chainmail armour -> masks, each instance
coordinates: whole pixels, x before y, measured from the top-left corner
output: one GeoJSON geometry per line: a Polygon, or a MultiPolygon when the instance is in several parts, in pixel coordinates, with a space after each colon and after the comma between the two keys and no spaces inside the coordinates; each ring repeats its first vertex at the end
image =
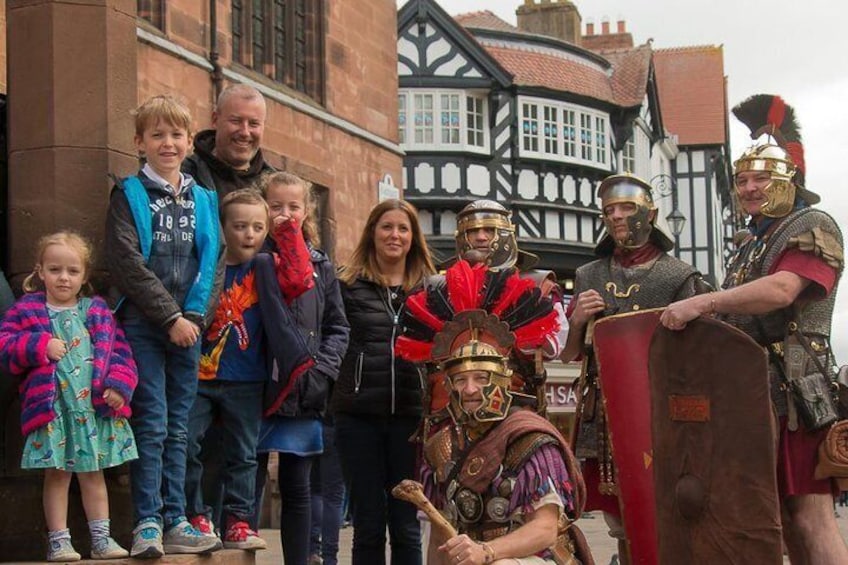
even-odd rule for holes
{"type": "MultiPolygon", "coordinates": [[[[764,236],[751,238],[743,244],[731,259],[722,289],[729,289],[760,278],[769,274],[775,262],[787,249],[796,248],[811,252],[825,260],[841,274],[843,263],[843,240],[841,232],[833,218],[821,210],[807,207],[795,211],[777,222],[764,236]]],[[[821,337],[826,342],[830,335],[836,292],[836,285],[827,298],[800,303],[796,301],[793,305],[761,315],[727,314],[718,317],[724,321],[742,330],[763,346],[783,341],[787,334],[787,326],[790,321],[796,321],[802,334],[810,338],[821,337]],[[795,310],[800,304],[800,309],[797,315],[795,310]]],[[[770,363],[770,377],[771,395],[778,415],[782,416],[787,414],[787,396],[781,389],[782,379],[777,369],[770,363]]]]}
{"type": "MultiPolygon", "coordinates": [[[[659,308],[704,291],[704,283],[699,273],[692,266],[663,253],[655,260],[625,268],[611,257],[603,257],[577,269],[575,283],[575,295],[590,289],[598,291],[604,299],[607,308],[597,318],[653,308],[659,308]]],[[[600,392],[594,355],[591,351],[585,354],[589,356],[585,375],[581,375],[578,403],[578,414],[591,414],[595,417],[581,419],[578,424],[578,433],[574,454],[580,458],[597,458],[599,454],[599,431],[604,425],[598,410],[600,392]],[[585,394],[587,390],[595,388],[595,394],[585,394]]]]}

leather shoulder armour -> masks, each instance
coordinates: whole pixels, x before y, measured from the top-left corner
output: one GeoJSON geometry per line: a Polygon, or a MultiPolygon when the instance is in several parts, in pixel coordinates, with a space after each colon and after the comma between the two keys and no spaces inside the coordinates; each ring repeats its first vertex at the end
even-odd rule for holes
{"type": "Polygon", "coordinates": [[[445,426],[427,439],[424,444],[424,457],[426,462],[434,471],[438,483],[442,483],[446,480],[448,471],[448,463],[452,461],[453,444],[452,431],[450,426],[445,426]]]}
{"type": "Polygon", "coordinates": [[[532,432],[521,436],[514,441],[508,446],[504,462],[504,468],[514,474],[518,472],[530,456],[538,450],[541,446],[548,444],[558,444],[557,439],[550,435],[542,432],[532,432]]]}

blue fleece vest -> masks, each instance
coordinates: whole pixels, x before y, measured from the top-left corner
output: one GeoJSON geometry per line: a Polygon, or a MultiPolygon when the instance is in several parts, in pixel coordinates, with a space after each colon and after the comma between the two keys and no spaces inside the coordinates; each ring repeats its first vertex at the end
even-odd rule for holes
{"type": "MultiPolygon", "coordinates": [[[[205,316],[214,281],[220,247],[218,223],[218,205],[217,194],[195,183],[192,187],[192,198],[195,204],[195,244],[198,250],[199,262],[198,274],[185,299],[182,310],[205,316]]],[[[150,211],[150,198],[140,179],[136,176],[123,178],[122,183],[138,233],[141,252],[145,260],[149,262],[152,246],[152,215],[150,211]]]]}

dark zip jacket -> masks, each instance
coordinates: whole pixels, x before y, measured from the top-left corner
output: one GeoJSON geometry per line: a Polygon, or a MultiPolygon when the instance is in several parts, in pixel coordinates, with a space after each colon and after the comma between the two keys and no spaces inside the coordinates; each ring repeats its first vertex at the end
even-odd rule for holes
{"type": "Polygon", "coordinates": [[[140,172],[137,177],[142,185],[136,191],[119,179],[112,192],[107,216],[105,239],[105,258],[117,292],[110,292],[111,306],[120,307],[119,314],[122,319],[143,318],[158,326],[167,327],[182,314],[203,328],[207,316],[211,317],[223,279],[223,248],[217,216],[217,199],[215,194],[192,182],[176,197],[140,172]],[[140,226],[136,218],[145,220],[140,226]]]}
{"type": "MultiPolygon", "coordinates": [[[[345,314],[335,269],[327,256],[319,250],[309,249],[314,273],[315,285],[293,300],[288,308],[298,327],[315,362],[314,366],[298,378],[291,392],[274,411],[276,416],[297,417],[320,417],[326,409],[332,385],[337,379],[340,364],[348,345],[350,330],[345,314]]],[[[266,389],[266,411],[270,408],[274,398],[279,398],[273,384],[266,389]]],[[[268,340],[274,340],[274,336],[268,333],[268,340]]]]}
{"type": "Polygon", "coordinates": [[[351,285],[341,284],[342,296],[351,330],[351,340],[342,364],[332,398],[331,412],[355,415],[386,416],[395,415],[419,417],[422,413],[422,384],[417,368],[411,363],[394,356],[394,343],[402,330],[398,321],[406,297],[402,288],[393,299],[390,290],[367,280],[358,279],[351,285]]]}
{"type": "Polygon", "coordinates": [[[192,176],[199,184],[217,192],[219,199],[234,190],[250,187],[263,173],[273,172],[274,168],[265,162],[260,149],[251,161],[248,169],[244,171],[237,170],[227,163],[217,158],[213,153],[215,146],[215,130],[203,130],[196,135],[194,141],[194,153],[184,160],[181,168],[183,172],[192,176]]]}

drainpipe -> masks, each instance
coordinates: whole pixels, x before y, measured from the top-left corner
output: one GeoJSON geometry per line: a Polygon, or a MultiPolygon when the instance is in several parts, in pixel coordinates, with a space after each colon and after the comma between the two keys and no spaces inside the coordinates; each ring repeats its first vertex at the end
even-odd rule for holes
{"type": "Polygon", "coordinates": [[[214,97],[213,104],[217,103],[217,100],[223,88],[223,74],[221,66],[218,61],[219,57],[217,37],[217,0],[209,0],[210,18],[210,26],[211,30],[210,39],[210,43],[209,60],[212,66],[211,78],[214,88],[214,97]]]}

